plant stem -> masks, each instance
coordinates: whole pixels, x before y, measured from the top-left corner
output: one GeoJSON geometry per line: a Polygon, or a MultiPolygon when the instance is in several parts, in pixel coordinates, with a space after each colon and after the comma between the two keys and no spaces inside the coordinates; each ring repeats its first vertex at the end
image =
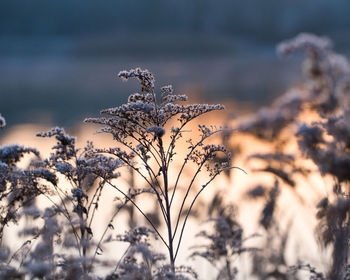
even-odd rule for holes
{"type": "Polygon", "coordinates": [[[168,232],[168,247],[170,262],[172,272],[175,273],[175,261],[174,254],[173,241],[172,234],[171,213],[171,207],[169,199],[169,194],[168,177],[167,168],[166,155],[164,151],[162,139],[158,136],[160,152],[162,156],[162,169],[164,184],[164,190],[166,209],[166,213],[167,219],[166,224],[168,232]]]}

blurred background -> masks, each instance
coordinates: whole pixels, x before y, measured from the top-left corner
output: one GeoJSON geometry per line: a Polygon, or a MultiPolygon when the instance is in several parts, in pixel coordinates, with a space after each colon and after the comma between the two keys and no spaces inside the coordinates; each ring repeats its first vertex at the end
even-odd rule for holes
{"type": "MultiPolygon", "coordinates": [[[[290,39],[302,31],[326,36],[334,41],[335,51],[350,57],[350,0],[296,0],[292,1],[274,0],[265,1],[257,0],[240,1],[236,0],[102,0],[98,1],[90,0],[1,0],[0,5],[0,114],[5,117],[8,126],[0,132],[1,144],[11,144],[19,141],[21,145],[39,147],[42,154],[49,154],[52,143],[37,139],[34,133],[57,125],[73,130],[82,144],[88,139],[94,142],[108,144],[106,136],[92,136],[96,129],[90,125],[80,126],[85,118],[97,116],[101,109],[118,106],[126,102],[129,95],[139,90],[138,81],[131,80],[126,83],[117,78],[118,71],[137,67],[146,68],[155,74],[157,88],[172,83],[176,93],[188,94],[190,102],[226,103],[226,115],[212,115],[209,121],[218,124],[229,121],[232,115],[256,110],[264,105],[268,105],[288,88],[303,81],[301,66],[303,54],[281,59],[276,53],[276,45],[283,40],[290,39]]],[[[286,248],[292,252],[289,264],[297,264],[296,256],[314,263],[326,266],[329,262],[329,251],[324,255],[319,254],[314,237],[314,229],[316,224],[314,207],[321,197],[323,186],[332,186],[317,173],[317,177],[307,181],[298,180],[298,188],[283,187],[282,210],[278,213],[287,224],[285,232],[289,233],[288,215],[298,220],[294,227],[300,235],[293,234],[291,243],[285,246],[282,236],[281,253],[286,248]]],[[[228,186],[238,186],[229,190],[241,208],[240,216],[245,222],[245,232],[256,233],[256,223],[263,206],[251,200],[248,204],[245,194],[248,188],[261,185],[274,186],[274,177],[269,174],[247,176],[237,171],[232,178],[228,176],[217,182],[219,189],[226,190],[228,186]]],[[[231,145],[236,165],[253,174],[254,170],[247,159],[249,154],[280,150],[283,145],[276,140],[262,144],[251,138],[235,138],[232,144],[225,134],[221,140],[231,145]]],[[[297,144],[287,147],[287,152],[297,150],[297,144]]],[[[215,189],[204,198],[209,201],[214,195],[215,189]]],[[[202,273],[207,273],[211,268],[203,265],[202,273]]],[[[188,234],[196,234],[196,229],[188,234]]],[[[294,135],[295,131],[286,128],[294,135]]],[[[193,238],[186,241],[192,243],[193,238]]]]}
{"type": "Polygon", "coordinates": [[[335,42],[336,50],[347,55],[350,49],[350,2],[346,0],[331,1],[327,0],[298,0],[292,1],[270,0],[268,4],[260,0],[241,1],[227,0],[134,0],[130,1],[110,0],[85,0],[35,1],[5,0],[0,2],[0,112],[6,119],[9,127],[24,123],[69,126],[81,123],[84,117],[97,115],[100,109],[117,106],[124,102],[130,93],[139,89],[136,82],[123,83],[115,77],[120,70],[138,66],[152,70],[160,87],[172,83],[177,92],[188,94],[191,100],[199,100],[203,102],[221,102],[240,105],[236,107],[251,109],[267,104],[289,86],[301,79],[299,58],[281,59],[276,55],[275,46],[280,41],[294,36],[300,32],[310,32],[328,36],[335,42]]]}

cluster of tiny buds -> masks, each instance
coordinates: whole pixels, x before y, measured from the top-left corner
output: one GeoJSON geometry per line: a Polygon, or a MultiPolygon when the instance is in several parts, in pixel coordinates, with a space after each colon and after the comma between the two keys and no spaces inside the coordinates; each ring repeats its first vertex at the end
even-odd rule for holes
{"type": "Polygon", "coordinates": [[[136,69],[131,69],[128,71],[124,70],[124,71],[119,72],[118,77],[122,78],[123,80],[127,80],[130,78],[134,78],[138,79],[142,87],[141,86],[141,91],[144,91],[149,93],[153,92],[154,88],[154,78],[151,72],[147,70],[148,69],[143,70],[140,68],[134,68],[136,69]]]}
{"type": "Polygon", "coordinates": [[[208,152],[211,153],[221,151],[219,152],[227,153],[227,148],[226,150],[225,146],[221,145],[208,144],[208,145],[203,146],[203,150],[208,152]]]}
{"type": "Polygon", "coordinates": [[[87,196],[83,191],[82,189],[78,187],[79,188],[72,189],[71,191],[73,195],[73,197],[77,197],[75,198],[80,199],[84,197],[88,198],[87,197],[87,196]]]}
{"type": "Polygon", "coordinates": [[[173,93],[173,89],[172,85],[169,85],[161,87],[161,92],[164,94],[169,94],[173,93]]]}
{"type": "Polygon", "coordinates": [[[54,127],[56,128],[52,128],[50,131],[44,132],[40,132],[36,134],[36,136],[41,137],[51,137],[55,136],[56,139],[63,145],[74,145],[76,138],[71,136],[67,135],[64,129],[60,127],[54,127]]]}
{"type": "Polygon", "coordinates": [[[149,237],[149,235],[154,233],[152,230],[146,227],[144,227],[140,226],[142,227],[137,227],[124,234],[120,234],[116,236],[116,239],[120,241],[127,242],[133,244],[141,242],[143,239],[149,237]]]}
{"type": "Polygon", "coordinates": [[[202,133],[203,137],[208,136],[212,133],[212,128],[211,130],[208,126],[201,124],[199,124],[198,127],[200,132],[202,133]]]}
{"type": "Polygon", "coordinates": [[[162,98],[164,102],[168,102],[169,104],[179,101],[187,101],[188,99],[189,98],[185,95],[174,95],[170,94],[168,95],[162,97],[164,98],[162,98]]]}
{"type": "Polygon", "coordinates": [[[6,163],[7,165],[11,165],[19,161],[23,156],[25,154],[31,153],[39,157],[40,155],[39,151],[33,148],[28,148],[15,144],[13,145],[7,145],[0,147],[0,162],[2,163],[6,163]]]}
{"type": "Polygon", "coordinates": [[[128,99],[128,103],[141,102],[146,103],[150,103],[154,101],[154,95],[149,93],[133,93],[135,94],[130,95],[128,99]]]}
{"type": "Polygon", "coordinates": [[[164,137],[165,132],[166,132],[164,128],[162,127],[157,126],[153,126],[149,128],[148,127],[147,132],[154,133],[155,136],[161,138],[163,135],[164,137]]]}

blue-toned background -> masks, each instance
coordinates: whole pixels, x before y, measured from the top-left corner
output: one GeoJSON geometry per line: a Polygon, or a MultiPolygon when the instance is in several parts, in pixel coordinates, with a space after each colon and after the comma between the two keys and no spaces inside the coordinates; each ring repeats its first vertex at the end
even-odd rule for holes
{"type": "Polygon", "coordinates": [[[136,82],[123,83],[115,77],[120,70],[138,66],[152,70],[160,86],[172,83],[176,90],[192,96],[192,100],[209,101],[234,102],[240,106],[250,108],[266,104],[290,85],[301,79],[299,58],[279,59],[274,51],[278,42],[302,32],[310,32],[328,36],[334,40],[337,51],[347,54],[350,48],[350,1],[344,0],[297,0],[293,1],[271,0],[267,1],[255,0],[244,1],[222,0],[100,0],[61,0],[53,1],[5,0],[0,2],[0,113],[5,116],[9,126],[21,123],[41,123],[53,125],[73,125],[79,123],[87,116],[96,115],[100,109],[121,104],[131,92],[138,90],[136,82]]]}

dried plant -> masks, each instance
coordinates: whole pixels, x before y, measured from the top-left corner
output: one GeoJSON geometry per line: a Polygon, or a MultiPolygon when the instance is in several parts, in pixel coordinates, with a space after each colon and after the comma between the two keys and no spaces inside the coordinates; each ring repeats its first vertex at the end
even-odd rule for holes
{"type": "MultiPolygon", "coordinates": [[[[71,186],[66,190],[63,185],[55,184],[53,190],[58,199],[58,203],[54,202],[51,197],[50,200],[54,205],[56,210],[66,218],[68,230],[64,233],[66,238],[71,237],[72,241],[70,246],[77,250],[81,259],[82,273],[87,274],[91,269],[88,263],[88,251],[93,244],[92,239],[93,233],[92,226],[96,212],[99,206],[101,196],[107,180],[111,180],[120,176],[116,170],[124,164],[120,160],[95,153],[93,143],[89,141],[84,149],[76,148],[75,143],[76,139],[66,134],[62,128],[56,127],[47,132],[39,133],[36,136],[43,137],[55,137],[57,143],[53,148],[53,152],[49,158],[36,164],[43,165],[54,173],[64,177],[65,181],[71,186]]],[[[92,258],[94,259],[100,247],[100,243],[98,243],[92,258]]]]}
{"type": "Polygon", "coordinates": [[[310,91],[313,98],[309,103],[311,108],[317,112],[320,120],[314,121],[311,125],[303,124],[298,131],[299,141],[299,146],[304,155],[315,163],[322,175],[331,175],[334,179],[333,191],[335,195],[335,203],[329,203],[328,198],[324,198],[318,206],[320,210],[317,216],[320,220],[319,229],[324,245],[333,244],[333,256],[332,265],[328,274],[329,279],[345,279],[348,261],[348,241],[350,237],[348,201],[349,193],[348,188],[350,180],[349,174],[350,166],[350,132],[347,95],[350,83],[350,67],[345,57],[334,54],[331,50],[330,40],[303,34],[292,40],[281,45],[281,53],[289,53],[298,50],[306,50],[307,58],[305,66],[310,82],[310,91]]]}
{"type": "MultiPolygon", "coordinates": [[[[1,147],[0,152],[2,192],[1,201],[1,237],[3,232],[3,228],[11,222],[16,222],[23,217],[29,222],[19,233],[20,238],[26,238],[22,246],[12,254],[8,253],[3,259],[7,264],[1,277],[8,277],[30,275],[35,278],[88,279],[90,274],[99,262],[95,256],[100,253],[107,229],[111,228],[113,220],[120,210],[128,201],[124,199],[117,206],[100,240],[96,243],[93,237],[93,229],[95,214],[98,209],[103,189],[106,181],[119,177],[117,170],[123,163],[117,159],[95,153],[92,143],[88,142],[85,148],[76,148],[76,139],[66,134],[62,128],[56,127],[47,132],[37,133],[41,137],[55,137],[57,144],[52,148],[52,152],[49,158],[44,160],[40,159],[38,151],[34,149],[15,145],[1,147]],[[37,158],[31,162],[27,169],[20,169],[16,166],[24,153],[34,153],[37,158]],[[40,196],[45,197],[52,206],[42,209],[37,206],[34,200],[40,196]],[[19,270],[14,274],[14,265],[19,265],[19,270]]],[[[129,196],[134,197],[139,193],[135,192],[129,196]]],[[[5,252],[7,248],[0,248],[5,252]]]]}
{"type": "MultiPolygon", "coordinates": [[[[76,139],[66,134],[61,127],[37,134],[41,137],[55,138],[57,142],[48,158],[43,160],[38,150],[18,145],[0,146],[0,279],[176,279],[198,279],[197,274],[189,267],[176,265],[188,218],[195,213],[194,204],[199,202],[204,208],[205,202],[199,200],[200,195],[217,176],[223,173],[231,180],[232,151],[235,156],[243,150],[231,144],[232,130],[214,126],[198,125],[198,134],[190,130],[199,117],[207,113],[224,109],[222,105],[188,104],[186,96],[174,94],[171,86],[162,87],[158,96],[155,90],[155,81],[151,72],[138,68],[118,73],[123,80],[134,78],[141,83],[141,92],[130,95],[127,104],[103,110],[104,117],[86,119],[85,122],[102,125],[100,132],[112,134],[116,146],[98,150],[90,141],[82,148],[76,148],[76,139]],[[113,207],[100,236],[96,234],[96,228],[101,226],[96,217],[103,203],[103,193],[108,187],[117,191],[113,207]],[[114,257],[106,260],[101,256],[110,242],[128,244],[120,259],[114,257]],[[130,229],[123,234],[114,234],[115,219],[121,211],[127,211],[130,229]],[[16,225],[18,229],[17,247],[14,251],[9,243],[6,229],[16,225]],[[119,184],[120,170],[127,170],[128,174],[126,187],[119,184]],[[212,144],[211,137],[221,132],[223,145],[212,144]],[[167,251],[167,257],[156,250],[155,242],[162,243],[167,251]],[[139,225],[137,213],[141,214],[152,229],[139,225]],[[151,197],[153,203],[151,211],[141,204],[151,197]],[[50,207],[41,206],[41,199],[48,200],[50,207]],[[106,274],[100,277],[96,271],[102,267],[106,274]],[[24,157],[32,159],[25,167],[22,161],[24,157]],[[137,186],[140,178],[143,187],[137,186]]],[[[311,279],[350,280],[350,266],[348,258],[350,234],[350,115],[349,111],[350,67],[345,57],[333,53],[330,39],[307,34],[302,34],[280,44],[277,49],[282,56],[301,51],[307,53],[304,65],[305,83],[288,91],[269,106],[258,111],[250,120],[238,123],[238,133],[249,134],[269,146],[268,152],[256,151],[247,155],[247,162],[261,164],[251,172],[264,172],[278,178],[274,186],[268,189],[261,184],[247,193],[250,199],[263,199],[264,203],[259,221],[267,242],[261,250],[245,246],[243,226],[237,222],[231,201],[225,202],[221,193],[216,195],[207,210],[200,213],[210,217],[206,225],[213,225],[212,230],[206,230],[198,234],[208,242],[195,247],[192,257],[202,257],[218,268],[217,279],[235,279],[238,273],[235,261],[244,252],[252,252],[252,276],[262,279],[298,279],[302,271],[306,271],[311,279]],[[308,175],[316,173],[332,181],[331,190],[317,205],[317,235],[323,247],[331,247],[332,257],[327,273],[321,273],[304,261],[289,269],[285,255],[286,245],[291,234],[290,227],[292,220],[282,232],[279,222],[285,218],[275,216],[280,192],[288,185],[288,192],[298,194],[299,179],[308,180],[308,175]],[[297,151],[288,150],[290,144],[297,144],[297,151]],[[308,114],[314,117],[310,122],[303,119],[308,114]],[[313,168],[303,166],[305,161],[313,164],[313,168]]],[[[6,126],[6,120],[0,115],[0,130],[6,126]]]]}
{"type": "Polygon", "coordinates": [[[196,237],[205,238],[206,244],[193,246],[194,251],[191,255],[192,258],[197,257],[203,258],[213,265],[218,269],[217,279],[223,279],[232,280],[236,278],[239,269],[235,266],[235,262],[242,253],[259,251],[258,249],[253,247],[248,247],[243,244],[254,235],[247,238],[243,238],[243,229],[239,223],[235,220],[235,208],[231,205],[226,205],[222,204],[222,200],[219,196],[215,196],[217,203],[215,212],[211,208],[210,212],[215,213],[215,216],[210,218],[207,222],[213,224],[213,231],[205,230],[200,232],[196,237]]]}
{"type": "Polygon", "coordinates": [[[128,247],[123,256],[119,261],[113,273],[109,275],[106,279],[143,279],[141,280],[156,279],[160,280],[163,279],[187,279],[198,279],[197,274],[189,267],[182,266],[176,267],[173,272],[171,266],[167,264],[165,255],[155,252],[149,238],[153,236],[157,238],[153,231],[145,227],[138,227],[122,235],[117,235],[115,240],[128,243],[128,247]]]}
{"type": "Polygon", "coordinates": [[[293,275],[295,275],[300,271],[305,271],[309,272],[310,277],[308,278],[311,280],[325,280],[327,279],[324,275],[323,273],[317,271],[316,268],[313,267],[309,264],[303,264],[301,263],[297,265],[290,267],[290,268],[289,272],[293,275]]]}
{"type": "Polygon", "coordinates": [[[17,165],[25,154],[31,154],[37,157],[39,156],[39,152],[33,148],[27,148],[17,145],[9,145],[0,147],[0,242],[3,241],[4,228],[11,223],[16,223],[20,218],[19,211],[24,207],[30,207],[34,202],[35,198],[45,192],[47,188],[46,183],[56,184],[57,180],[56,175],[48,170],[47,168],[30,166],[24,169],[18,167],[17,165]],[[45,179],[44,183],[41,179],[45,179]]]}
{"type": "MultiPolygon", "coordinates": [[[[296,37],[282,43],[278,47],[278,52],[284,56],[300,51],[306,51],[306,59],[304,63],[305,83],[288,91],[285,95],[281,96],[271,107],[262,109],[253,119],[240,125],[240,131],[248,133],[262,140],[272,141],[272,152],[262,153],[252,155],[248,158],[265,162],[265,167],[254,170],[268,172],[282,179],[284,183],[292,187],[296,186],[296,174],[301,174],[307,179],[307,174],[318,172],[323,176],[332,176],[334,181],[333,196],[324,198],[318,206],[319,210],[317,217],[320,221],[317,231],[324,246],[333,246],[333,260],[327,277],[331,279],[345,279],[347,270],[348,256],[349,226],[347,201],[349,194],[349,169],[349,141],[349,103],[350,67],[346,58],[333,52],[331,43],[329,39],[309,34],[301,34],[296,37]],[[316,170],[311,170],[296,163],[294,159],[304,157],[314,162],[316,170]],[[296,140],[290,133],[294,130],[299,149],[292,154],[286,152],[287,144],[296,140]],[[313,121],[303,122],[303,116],[306,112],[315,116],[313,121]]],[[[252,192],[252,195],[265,195],[264,189],[260,188],[252,192]]],[[[313,279],[324,279],[319,276],[312,274],[313,279]]]]}
{"type": "Polygon", "coordinates": [[[291,223],[288,224],[285,230],[282,231],[279,219],[283,219],[277,213],[277,201],[281,192],[280,188],[279,181],[276,179],[273,187],[269,189],[260,185],[257,186],[247,192],[247,197],[256,201],[262,199],[263,199],[264,205],[260,215],[259,224],[264,230],[264,241],[261,249],[254,254],[252,258],[252,274],[262,279],[299,279],[292,275],[288,272],[289,268],[286,258],[286,246],[290,236],[291,223]]]}
{"type": "MultiPolygon", "coordinates": [[[[141,93],[136,93],[129,96],[128,103],[121,106],[100,111],[110,117],[88,118],[85,122],[105,125],[100,131],[112,134],[113,138],[128,151],[122,150],[121,147],[97,150],[97,152],[108,154],[115,157],[134,170],[148,185],[152,190],[162,215],[162,221],[165,225],[167,230],[167,237],[160,233],[159,229],[134,201],[130,198],[131,202],[149,222],[151,226],[168,250],[170,265],[173,272],[175,271],[175,262],[178,255],[186,224],[194,204],[201,192],[222,172],[229,169],[228,163],[230,155],[223,145],[206,144],[207,139],[224,130],[215,126],[209,127],[202,125],[198,125],[199,135],[199,140],[187,139],[187,152],[184,157],[180,170],[176,171],[170,171],[174,159],[179,160],[176,156],[176,146],[185,136],[187,132],[185,128],[191,121],[206,113],[224,109],[222,105],[195,104],[189,105],[180,105],[176,102],[186,101],[187,97],[183,95],[175,95],[171,86],[162,87],[159,101],[156,96],[153,76],[149,71],[136,68],[129,71],[121,71],[118,76],[125,80],[135,78],[141,83],[141,93]],[[187,184],[181,180],[184,170],[190,162],[195,164],[194,172],[190,181],[185,188],[185,193],[180,200],[180,208],[176,209],[175,200],[179,199],[179,186],[187,184]],[[201,187],[191,199],[187,211],[185,206],[199,176],[203,171],[207,171],[209,179],[205,181],[200,181],[201,187]],[[225,160],[219,163],[213,163],[212,161],[218,153],[223,154],[225,160]],[[170,172],[177,174],[176,180],[173,184],[168,177],[170,172]],[[165,139],[170,140],[168,145],[165,139]],[[169,124],[174,125],[168,129],[169,124]]],[[[115,189],[127,197],[125,193],[111,182],[107,182],[115,189]]]]}

